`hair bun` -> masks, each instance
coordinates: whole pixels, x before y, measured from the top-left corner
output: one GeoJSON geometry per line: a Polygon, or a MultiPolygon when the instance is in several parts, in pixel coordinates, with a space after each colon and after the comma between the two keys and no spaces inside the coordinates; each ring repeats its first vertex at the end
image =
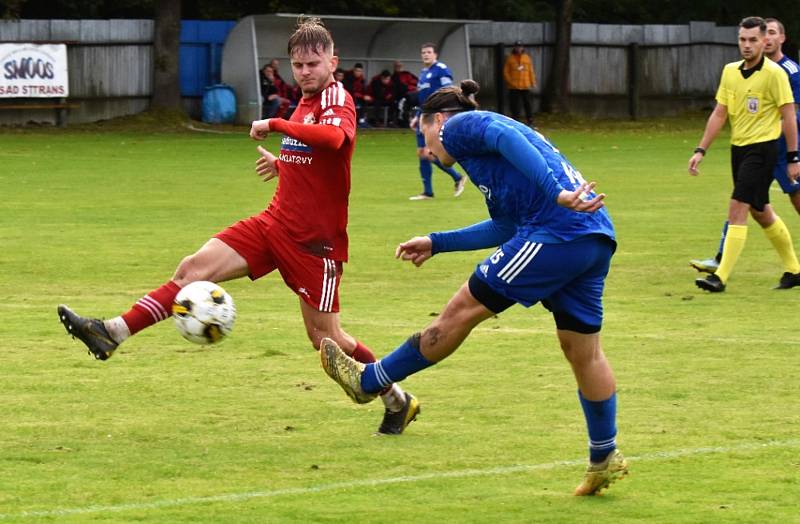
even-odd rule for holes
{"type": "Polygon", "coordinates": [[[475,81],[471,79],[465,79],[461,81],[460,86],[462,93],[466,96],[470,96],[478,93],[480,88],[479,84],[475,81]]]}

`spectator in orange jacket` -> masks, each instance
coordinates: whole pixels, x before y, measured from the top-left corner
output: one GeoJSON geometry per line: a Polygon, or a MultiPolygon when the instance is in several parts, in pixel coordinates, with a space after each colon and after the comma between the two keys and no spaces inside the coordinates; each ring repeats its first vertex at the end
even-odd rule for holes
{"type": "Polygon", "coordinates": [[[520,104],[524,106],[527,125],[533,125],[533,113],[529,94],[532,88],[536,86],[536,78],[530,56],[526,52],[521,41],[516,41],[511,53],[506,59],[504,66],[504,79],[509,92],[509,98],[511,117],[520,121],[520,104]]]}

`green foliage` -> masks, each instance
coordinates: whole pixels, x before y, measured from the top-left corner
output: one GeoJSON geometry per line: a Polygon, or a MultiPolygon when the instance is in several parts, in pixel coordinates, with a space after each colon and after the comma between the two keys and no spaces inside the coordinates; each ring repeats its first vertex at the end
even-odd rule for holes
{"type": "MultiPolygon", "coordinates": [[[[233,0],[222,2],[216,0],[196,0],[182,3],[184,19],[238,19],[246,15],[283,12],[368,16],[453,18],[532,22],[554,20],[558,0],[501,0],[490,2],[478,0],[233,0]]],[[[721,25],[736,25],[743,17],[755,14],[776,17],[784,22],[790,39],[800,40],[800,23],[794,2],[782,0],[766,0],[754,8],[752,2],[733,0],[722,2],[715,0],[667,0],[643,2],[636,0],[573,0],[575,22],[622,24],[682,24],[692,21],[713,21],[721,25]]],[[[88,1],[62,0],[0,0],[0,14],[6,18],[148,18],[152,16],[154,0],[94,0],[88,1]]]]}
{"type": "MultiPolygon", "coordinates": [[[[118,122],[100,127],[2,131],[0,274],[3,289],[0,358],[3,437],[0,441],[0,520],[19,522],[589,522],[796,522],[799,490],[796,379],[800,372],[795,311],[799,291],[772,291],[782,268],[756,225],[725,295],[698,292],[687,259],[713,254],[731,190],[725,136],[708,152],[700,178],[689,178],[684,167],[704,125],[701,118],[635,122],[542,120],[543,129],[589,179],[599,181],[618,230],[619,244],[607,285],[603,341],[618,380],[620,445],[633,464],[631,476],[597,499],[576,499],[569,494],[581,475],[587,440],[572,377],[554,338],[552,318],[540,307],[513,309],[480,325],[453,357],[403,384],[422,400],[422,415],[401,438],[372,438],[382,413],[379,403],[356,407],[323,373],[304,333],[297,300],[276,273],[254,283],[246,279],[225,284],[240,312],[233,335],[217,347],[205,349],[184,342],[167,321],[132,338],[107,362],[92,361],[58,324],[54,308],[63,301],[85,314],[112,317],[168,278],[179,260],[224,226],[263,209],[275,186],[254,175],[255,146],[241,127],[228,134],[192,133],[142,118],[128,131],[118,122]]],[[[487,215],[479,192],[471,186],[459,200],[448,195],[449,177],[435,173],[436,200],[410,203],[406,197],[420,191],[413,137],[409,132],[360,133],[354,159],[350,221],[351,257],[341,286],[344,328],[383,356],[437,313],[487,252],[439,255],[418,269],[393,259],[395,245],[413,235],[480,221],[487,215]]],[[[794,233],[800,221],[780,191],[771,192],[775,206],[794,233]]],[[[266,147],[275,151],[279,139],[271,137],[266,147]]]]}

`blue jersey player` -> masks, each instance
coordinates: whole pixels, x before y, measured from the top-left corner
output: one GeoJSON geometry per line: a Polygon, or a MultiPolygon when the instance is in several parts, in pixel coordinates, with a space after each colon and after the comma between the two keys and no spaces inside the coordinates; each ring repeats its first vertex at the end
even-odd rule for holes
{"type": "MultiPolygon", "coordinates": [[[[782,67],[788,75],[794,97],[798,128],[800,131],[800,66],[782,53],[782,46],[786,38],[784,26],[779,20],[772,18],[765,19],[767,26],[764,50],[767,57],[782,67]]],[[[778,155],[778,160],[773,172],[773,176],[785,194],[787,194],[796,211],[800,214],[800,183],[791,181],[788,175],[787,165],[787,146],[785,138],[782,134],[778,141],[779,150],[778,155]]],[[[694,259],[689,264],[700,272],[713,273],[718,269],[722,256],[723,247],[728,227],[727,220],[723,226],[722,235],[717,254],[712,258],[704,260],[694,259]]],[[[791,149],[797,150],[798,146],[791,149]]]]}
{"type": "Polygon", "coordinates": [[[460,87],[443,88],[431,96],[423,107],[420,123],[428,146],[444,166],[459,162],[485,199],[490,219],[464,228],[415,237],[397,246],[396,256],[419,266],[437,253],[499,247],[492,255],[480,262],[434,322],[379,361],[365,366],[346,356],[331,339],[322,341],[321,358],[325,371],[359,404],[373,400],[385,384],[390,384],[437,363],[454,352],[477,324],[518,303],[528,307],[540,302],[552,312],[560,345],[575,374],[580,402],[588,425],[590,465],[575,495],[594,495],[627,473],[627,463],[616,447],[616,388],[614,375],[600,345],[603,285],[616,244],[613,225],[603,205],[604,195],[592,193],[594,183],[588,183],[557,149],[541,135],[526,126],[497,113],[476,110],[476,104],[469,95],[477,92],[477,83],[465,79],[460,87]]]}
{"type": "MultiPolygon", "coordinates": [[[[410,120],[410,127],[416,131],[417,149],[417,154],[419,158],[419,170],[423,185],[423,193],[409,197],[410,200],[427,200],[434,197],[432,182],[432,163],[445,172],[453,179],[454,187],[454,197],[462,195],[466,182],[466,178],[459,174],[452,166],[448,167],[443,166],[438,160],[430,154],[430,150],[426,147],[424,138],[418,126],[420,112],[417,107],[414,117],[410,120]]],[[[423,67],[420,73],[417,87],[418,107],[422,106],[431,94],[441,88],[452,84],[452,74],[447,66],[443,63],[438,61],[437,46],[432,43],[426,43],[421,46],[421,56],[423,67]]]]}

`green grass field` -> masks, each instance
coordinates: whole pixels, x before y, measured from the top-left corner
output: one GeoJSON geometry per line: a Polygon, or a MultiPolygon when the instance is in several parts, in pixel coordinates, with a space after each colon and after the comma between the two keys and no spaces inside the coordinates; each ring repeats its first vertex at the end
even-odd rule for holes
{"type": "MultiPolygon", "coordinates": [[[[4,297],[0,305],[0,522],[76,522],[800,522],[800,447],[798,291],[772,291],[782,271],[777,257],[755,224],[726,293],[712,296],[695,289],[688,259],[714,255],[731,185],[724,136],[708,154],[701,178],[689,178],[684,167],[702,131],[703,120],[642,122],[545,124],[543,129],[589,180],[598,181],[618,230],[619,246],[607,284],[603,341],[619,383],[619,446],[631,462],[631,475],[598,498],[570,496],[584,469],[586,437],[573,378],[555,340],[552,319],[543,308],[514,308],[480,326],[453,357],[403,384],[421,399],[422,415],[400,438],[372,437],[383,413],[379,402],[357,407],[324,375],[304,333],[296,298],[275,273],[255,283],[245,280],[227,283],[239,313],[233,336],[209,350],[182,341],[169,320],[130,339],[109,362],[94,361],[57,323],[56,305],[63,302],[86,314],[111,318],[169,278],[177,263],[222,227],[263,209],[275,186],[254,176],[255,146],[243,129],[231,134],[133,131],[116,126],[0,132],[0,279],[4,297]]],[[[394,246],[413,235],[474,223],[487,215],[476,188],[453,200],[448,177],[436,173],[437,200],[411,203],[406,198],[420,190],[412,135],[402,132],[362,133],[354,159],[350,222],[351,254],[341,289],[344,327],[383,356],[436,315],[486,252],[439,255],[420,269],[393,259],[394,246]]],[[[774,203],[800,245],[800,219],[780,192],[772,191],[774,203]]]]}

